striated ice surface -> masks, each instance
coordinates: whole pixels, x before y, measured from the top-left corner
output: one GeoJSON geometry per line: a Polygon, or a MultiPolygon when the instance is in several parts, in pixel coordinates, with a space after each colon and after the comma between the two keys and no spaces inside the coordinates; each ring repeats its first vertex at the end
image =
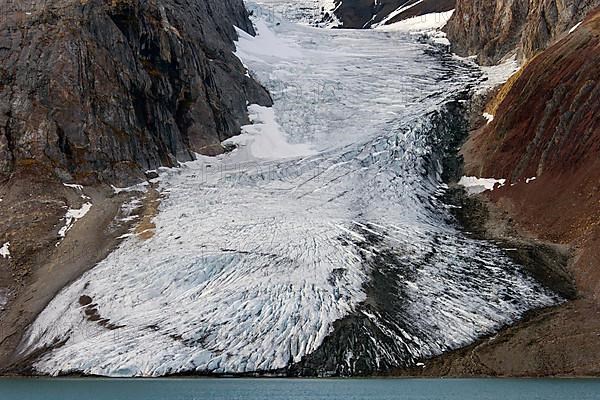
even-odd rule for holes
{"type": "Polygon", "coordinates": [[[302,24],[325,27],[334,27],[339,25],[339,22],[332,11],[337,7],[336,0],[298,0],[294,1],[286,0],[256,0],[251,4],[255,16],[268,21],[274,21],[287,20],[302,24]],[[260,7],[252,6],[252,4],[256,4],[260,7]]]}
{"type": "Polygon", "coordinates": [[[179,372],[236,373],[282,369],[323,351],[327,338],[345,334],[334,322],[360,315],[370,322],[356,339],[336,344],[345,373],[355,373],[357,358],[370,356],[374,368],[411,364],[418,359],[467,344],[519,318],[527,310],[559,301],[522,273],[502,251],[491,244],[467,238],[454,227],[448,208],[440,198],[445,193],[438,147],[443,142],[440,113],[456,94],[479,80],[471,69],[412,36],[396,32],[322,30],[283,21],[279,26],[257,18],[258,38],[241,35],[237,52],[249,69],[274,95],[274,110],[250,106],[253,125],[245,128],[234,152],[215,158],[201,157],[178,168],[160,170],[161,203],[154,236],[146,240],[130,236],[106,259],[56,296],[33,324],[20,348],[24,354],[47,346],[51,348],[34,363],[38,371],[51,374],[74,372],[115,376],[154,376],[179,372]]]}

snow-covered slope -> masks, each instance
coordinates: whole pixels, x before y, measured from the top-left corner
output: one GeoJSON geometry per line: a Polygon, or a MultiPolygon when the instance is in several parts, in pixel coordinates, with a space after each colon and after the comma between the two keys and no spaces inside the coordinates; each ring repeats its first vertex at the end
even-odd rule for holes
{"type": "Polygon", "coordinates": [[[272,93],[275,101],[274,114],[257,106],[250,107],[256,124],[246,128],[237,150],[217,158],[201,158],[178,169],[161,170],[160,189],[163,195],[154,235],[147,240],[132,236],[100,264],[60,293],[34,323],[20,349],[25,353],[56,344],[35,363],[37,371],[53,374],[76,371],[113,376],[153,376],[177,372],[232,373],[281,369],[300,362],[320,373],[354,373],[414,363],[418,358],[461,346],[520,317],[526,310],[551,304],[559,300],[525,277],[503,252],[489,244],[464,237],[452,224],[449,212],[439,197],[444,193],[438,147],[448,132],[441,114],[445,104],[476,79],[469,68],[440,54],[432,45],[419,43],[412,36],[397,32],[323,30],[283,22],[277,26],[257,20],[258,38],[241,34],[237,53],[250,70],[272,93]],[[346,329],[355,325],[337,323],[351,318],[362,321],[356,333],[346,329]]]}

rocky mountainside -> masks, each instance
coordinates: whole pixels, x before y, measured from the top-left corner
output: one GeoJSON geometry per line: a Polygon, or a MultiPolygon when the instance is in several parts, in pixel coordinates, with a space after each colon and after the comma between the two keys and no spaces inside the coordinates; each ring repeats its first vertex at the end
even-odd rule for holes
{"type": "Polygon", "coordinates": [[[456,0],[382,0],[378,1],[372,0],[337,0],[334,14],[341,23],[341,27],[346,28],[369,28],[378,24],[390,24],[402,20],[431,13],[443,12],[451,10],[454,8],[456,0]]]}
{"type": "Polygon", "coordinates": [[[175,1],[107,0],[25,0],[17,2],[2,0],[0,27],[0,177],[6,178],[20,168],[30,167],[32,163],[40,164],[62,179],[90,183],[99,181],[124,182],[139,179],[141,171],[194,158],[192,153],[214,154],[222,151],[220,142],[238,133],[241,125],[247,122],[246,102],[268,105],[271,100],[264,89],[246,75],[245,68],[234,55],[235,25],[253,33],[242,0],[175,1]]]}
{"type": "Polygon", "coordinates": [[[600,0],[569,0],[565,1],[547,0],[509,0],[505,1],[485,0],[457,0],[455,12],[445,28],[453,47],[453,51],[462,56],[477,55],[481,64],[494,64],[516,48],[520,60],[526,60],[545,48],[578,23],[595,7],[600,5],[600,0]]]}

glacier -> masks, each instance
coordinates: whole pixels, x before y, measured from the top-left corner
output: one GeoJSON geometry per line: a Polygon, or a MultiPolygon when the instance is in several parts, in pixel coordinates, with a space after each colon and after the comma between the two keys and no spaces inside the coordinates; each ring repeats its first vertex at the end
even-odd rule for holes
{"type": "Polygon", "coordinates": [[[218,157],[200,157],[177,168],[161,168],[157,182],[162,200],[151,237],[130,235],[104,260],[58,294],[30,327],[19,349],[23,355],[40,353],[33,366],[37,372],[51,375],[78,373],[112,376],[157,376],[182,373],[215,374],[273,373],[288,374],[337,375],[365,373],[411,365],[443,352],[464,346],[521,318],[527,310],[554,305],[562,300],[527,276],[500,247],[468,236],[458,228],[445,201],[444,154],[453,130],[453,109],[464,103],[460,96],[480,84],[480,73],[434,44],[402,32],[326,30],[298,23],[264,11],[270,2],[249,3],[259,35],[254,38],[241,32],[236,51],[249,71],[273,93],[273,109],[250,105],[251,125],[244,127],[242,135],[227,142],[234,150],[218,157]]]}

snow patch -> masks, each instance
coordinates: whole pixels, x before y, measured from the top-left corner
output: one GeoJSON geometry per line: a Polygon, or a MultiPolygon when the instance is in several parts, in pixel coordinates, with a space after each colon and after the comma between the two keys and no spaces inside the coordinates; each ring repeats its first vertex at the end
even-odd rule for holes
{"type": "Polygon", "coordinates": [[[486,112],[485,112],[481,115],[487,120],[487,124],[491,123],[494,119],[494,115],[490,114],[486,112]]]}
{"type": "Polygon", "coordinates": [[[538,178],[536,177],[531,177],[526,179],[526,184],[530,184],[529,183],[536,180],[538,178]]]}
{"type": "Polygon", "coordinates": [[[253,36],[241,29],[236,27],[238,35],[237,48],[235,55],[241,60],[249,61],[254,60],[261,60],[267,58],[274,57],[280,59],[292,59],[300,57],[302,55],[299,47],[295,44],[277,37],[274,32],[270,29],[265,21],[261,20],[254,20],[255,24],[256,36],[253,36]]]}
{"type": "Polygon", "coordinates": [[[68,209],[68,210],[64,218],[66,224],[59,230],[58,235],[62,238],[64,238],[68,232],[73,226],[76,221],[82,218],[90,211],[93,203],[84,203],[80,209],[68,209]]]}
{"type": "Polygon", "coordinates": [[[423,2],[425,0],[418,0],[418,1],[407,6],[404,5],[400,7],[388,15],[388,16],[375,26],[375,27],[384,25],[398,15],[407,10],[423,2]]]}
{"type": "Polygon", "coordinates": [[[80,191],[83,191],[83,186],[78,184],[73,184],[63,183],[64,186],[70,188],[80,191]]]}
{"type": "Polygon", "coordinates": [[[483,72],[486,79],[481,83],[478,92],[484,92],[508,81],[512,75],[513,75],[521,68],[516,58],[515,54],[500,64],[493,66],[478,66],[483,72]]]}
{"type": "Polygon", "coordinates": [[[305,156],[315,154],[307,144],[291,144],[286,141],[286,137],[276,120],[273,108],[256,105],[250,105],[248,108],[251,125],[242,126],[242,134],[231,138],[223,142],[224,145],[233,144],[239,147],[238,149],[246,154],[245,159],[278,159],[305,156]]]}
{"type": "Polygon", "coordinates": [[[75,184],[71,184],[63,183],[64,186],[70,188],[71,188],[81,193],[80,196],[82,199],[86,200],[90,200],[90,197],[86,195],[83,191],[83,186],[81,185],[75,184]]]}
{"type": "Polygon", "coordinates": [[[111,186],[115,194],[125,193],[140,192],[145,192],[150,183],[146,182],[143,182],[138,184],[130,186],[130,187],[119,188],[112,185],[111,186]]]}
{"type": "Polygon", "coordinates": [[[571,28],[568,33],[569,34],[573,33],[583,22],[584,21],[582,21],[578,23],[571,28]]]}
{"type": "Polygon", "coordinates": [[[451,11],[436,13],[431,13],[406,19],[389,25],[382,25],[380,24],[374,29],[384,31],[418,32],[418,33],[435,30],[438,30],[444,27],[453,14],[454,10],[449,10],[451,11]]]}
{"type": "Polygon", "coordinates": [[[458,184],[462,186],[466,189],[469,194],[478,194],[488,190],[492,191],[497,187],[495,186],[501,187],[506,184],[506,179],[483,178],[464,176],[459,180],[458,184]]]}
{"type": "Polygon", "coordinates": [[[8,289],[4,288],[0,288],[0,311],[4,311],[5,307],[8,302],[8,300],[10,293],[8,289]]]}
{"type": "Polygon", "coordinates": [[[0,249],[0,256],[1,256],[6,259],[6,258],[10,259],[11,258],[11,254],[9,249],[10,245],[10,242],[7,242],[3,244],[3,245],[0,249]]]}
{"type": "Polygon", "coordinates": [[[330,12],[335,10],[336,8],[336,0],[318,0],[321,7],[325,12],[330,12]]]}

